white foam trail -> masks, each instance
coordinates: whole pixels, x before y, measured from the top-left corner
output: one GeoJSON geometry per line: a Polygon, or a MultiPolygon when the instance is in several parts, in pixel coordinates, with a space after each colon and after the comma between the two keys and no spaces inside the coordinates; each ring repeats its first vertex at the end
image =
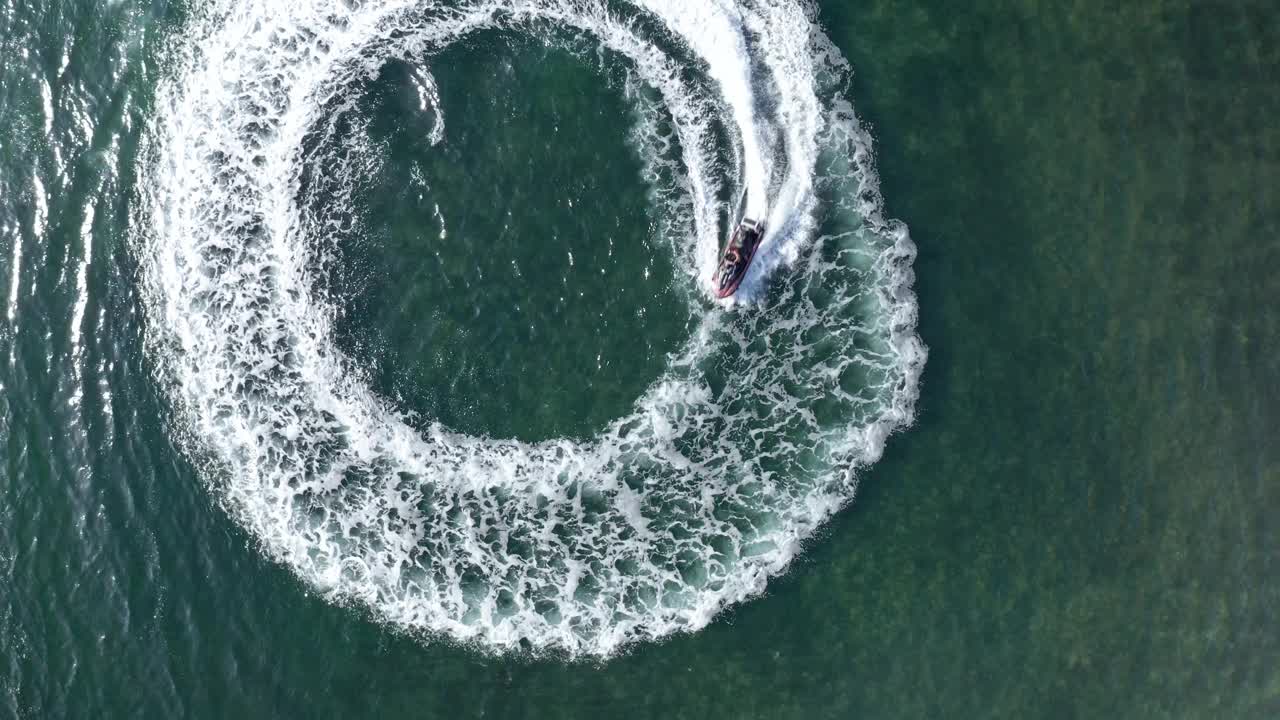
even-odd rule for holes
{"type": "Polygon", "coordinates": [[[10,236],[12,250],[11,255],[11,273],[7,311],[7,318],[10,324],[12,334],[16,335],[17,330],[16,313],[20,288],[22,256],[22,239],[17,226],[5,226],[6,234],[10,236]]]}
{"type": "MultiPolygon", "coordinates": [[[[12,334],[17,335],[17,306],[20,292],[23,249],[20,228],[15,224],[10,227],[12,238],[11,274],[7,311],[7,317],[10,323],[12,334]]],[[[43,237],[47,230],[48,214],[47,193],[41,179],[33,173],[31,193],[34,210],[32,221],[32,236],[38,239],[43,237]]]]}
{"type": "Polygon", "coordinates": [[[723,98],[707,98],[683,77],[685,68],[620,4],[594,0],[488,0],[459,4],[406,0],[366,5],[303,0],[222,1],[194,28],[173,77],[158,88],[133,234],[160,380],[174,399],[192,456],[209,459],[210,486],[270,555],[334,601],[363,603],[393,626],[500,650],[520,647],[607,656],[629,643],[701,628],[725,606],[756,594],[784,569],[813,530],[854,495],[854,470],[879,458],[887,435],[911,421],[924,349],[915,335],[915,300],[910,289],[913,248],[904,228],[882,221],[866,137],[839,91],[847,72],[800,2],[635,0],[632,6],[676,37],[723,98]],[[640,99],[636,137],[668,240],[691,288],[705,288],[724,233],[714,124],[740,130],[745,184],[753,207],[771,197],[768,251],[743,292],[760,306],[730,315],[691,292],[702,326],[629,413],[591,439],[525,443],[460,435],[436,424],[419,433],[386,399],[375,395],[332,340],[338,301],[318,291],[315,267],[342,261],[335,237],[352,214],[350,186],[378,170],[352,98],[389,58],[420,66],[420,87],[435,87],[426,66],[450,44],[489,30],[524,31],[555,45],[567,31],[585,33],[627,63],[637,82],[654,89],[679,143],[660,137],[649,101],[640,99]],[[789,264],[778,293],[763,292],[771,269],[789,264]],[[768,117],[758,116],[754,93],[771,92],[768,117]],[[819,181],[837,200],[821,207],[812,192],[819,181]],[[306,179],[326,182],[325,203],[306,179]],[[771,77],[752,78],[753,63],[771,77]]]}
{"type": "Polygon", "coordinates": [[[42,78],[37,78],[39,83],[42,103],[43,117],[43,131],[45,136],[48,137],[52,136],[54,115],[52,95],[52,90],[48,81],[42,78]]]}
{"type": "Polygon", "coordinates": [[[70,342],[73,354],[78,354],[80,350],[80,342],[83,329],[85,312],[88,300],[88,273],[92,261],[93,245],[92,233],[95,214],[94,204],[91,200],[86,206],[84,219],[80,230],[81,238],[81,257],[77,270],[76,291],[77,295],[70,326],[70,342]]]}
{"type": "Polygon", "coordinates": [[[709,74],[717,83],[731,109],[743,146],[744,178],[746,185],[747,201],[745,211],[748,217],[763,218],[768,208],[767,184],[773,160],[762,145],[754,109],[755,102],[750,64],[742,60],[750,57],[743,26],[741,7],[725,0],[696,3],[685,0],[637,0],[639,6],[657,15],[684,40],[695,54],[708,62],[709,74]]]}
{"type": "Polygon", "coordinates": [[[805,241],[815,230],[813,212],[817,201],[813,191],[818,153],[818,138],[824,130],[825,119],[822,106],[815,94],[813,35],[807,31],[812,23],[807,16],[784,6],[762,2],[748,14],[747,25],[756,33],[779,40],[762,46],[762,61],[769,70],[779,96],[777,126],[781,128],[789,164],[785,179],[775,192],[773,210],[766,220],[766,236],[741,291],[748,297],[759,295],[763,285],[781,264],[795,262],[805,241]]]}
{"type": "Polygon", "coordinates": [[[440,107],[439,91],[434,77],[428,72],[414,72],[411,76],[411,80],[418,95],[420,112],[435,111],[435,116],[428,140],[431,145],[437,145],[444,140],[445,125],[443,113],[440,107]]]}

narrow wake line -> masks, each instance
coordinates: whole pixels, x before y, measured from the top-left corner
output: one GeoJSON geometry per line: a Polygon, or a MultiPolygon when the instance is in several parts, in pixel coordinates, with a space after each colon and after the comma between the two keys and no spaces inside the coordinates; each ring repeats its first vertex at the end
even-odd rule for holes
{"type": "Polygon", "coordinates": [[[800,1],[494,0],[454,3],[404,0],[357,8],[308,0],[241,3],[225,0],[193,27],[172,76],[159,88],[132,237],[142,269],[151,353],[177,410],[182,438],[229,511],[259,540],[264,551],[335,602],[362,604],[394,627],[493,649],[607,656],[634,642],[702,628],[723,608],[759,593],[793,559],[814,529],[854,496],[855,470],[878,460],[888,434],[911,423],[925,350],[917,336],[911,265],[915,251],[904,227],[883,221],[868,140],[842,94],[849,69],[800,1]],[[651,182],[661,239],[671,248],[702,326],[628,414],[588,441],[517,442],[461,435],[437,424],[420,433],[388,400],[373,393],[333,339],[340,300],[317,290],[316,268],[343,261],[333,231],[352,215],[350,185],[378,168],[364,146],[352,97],[389,60],[411,64],[423,111],[435,113],[431,143],[448,142],[432,67],[441,51],[480,33],[519,32],[567,49],[590,37],[658,100],[637,102],[636,142],[651,182]],[[734,313],[705,300],[728,213],[721,199],[724,181],[746,190],[749,212],[768,213],[771,232],[743,291],[752,307],[734,313]],[[744,165],[741,178],[721,166],[716,127],[735,129],[744,165]],[[309,177],[326,177],[337,201],[315,203],[309,177]],[[342,126],[354,128],[355,144],[328,150],[342,126]],[[656,133],[664,120],[674,128],[674,143],[656,133]]]}

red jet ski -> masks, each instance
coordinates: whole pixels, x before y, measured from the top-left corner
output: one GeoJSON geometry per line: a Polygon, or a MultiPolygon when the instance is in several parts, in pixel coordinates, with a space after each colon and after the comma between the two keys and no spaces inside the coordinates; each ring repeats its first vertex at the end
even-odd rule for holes
{"type": "Polygon", "coordinates": [[[725,250],[714,280],[717,290],[717,297],[721,299],[731,296],[737,291],[762,240],[764,229],[763,223],[744,218],[738,226],[725,250]]]}

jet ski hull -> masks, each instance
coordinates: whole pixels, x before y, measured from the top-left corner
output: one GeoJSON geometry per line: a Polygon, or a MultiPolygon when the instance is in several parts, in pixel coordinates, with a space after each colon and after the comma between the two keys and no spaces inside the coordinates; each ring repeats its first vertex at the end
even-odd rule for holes
{"type": "Polygon", "coordinates": [[[728,298],[736,293],[744,279],[762,241],[764,230],[763,224],[745,218],[738,226],[726,247],[714,280],[717,296],[721,299],[728,298]]]}

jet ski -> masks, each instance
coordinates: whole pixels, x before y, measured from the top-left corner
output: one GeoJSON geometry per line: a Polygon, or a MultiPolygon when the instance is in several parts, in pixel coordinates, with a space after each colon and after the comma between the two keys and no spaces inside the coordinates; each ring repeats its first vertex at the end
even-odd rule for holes
{"type": "Polygon", "coordinates": [[[744,218],[739,224],[732,236],[724,252],[714,280],[717,291],[717,297],[721,299],[732,296],[738,289],[763,239],[764,226],[762,222],[744,218]]]}

